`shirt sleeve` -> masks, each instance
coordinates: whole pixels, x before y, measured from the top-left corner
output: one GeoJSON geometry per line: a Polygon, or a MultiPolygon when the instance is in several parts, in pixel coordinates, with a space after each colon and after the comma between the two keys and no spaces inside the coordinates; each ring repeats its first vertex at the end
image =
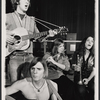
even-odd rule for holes
{"type": "Polygon", "coordinates": [[[6,14],[6,23],[5,21],[6,30],[10,30],[11,26],[10,25],[10,21],[11,23],[10,16],[11,18],[10,14],[6,14]]]}

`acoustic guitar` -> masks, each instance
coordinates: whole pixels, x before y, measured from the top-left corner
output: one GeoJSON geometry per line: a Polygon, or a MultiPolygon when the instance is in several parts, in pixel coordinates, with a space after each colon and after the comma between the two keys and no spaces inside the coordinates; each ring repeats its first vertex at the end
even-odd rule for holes
{"type": "MultiPolygon", "coordinates": [[[[61,32],[61,31],[65,28],[61,27],[58,29],[53,30],[51,33],[47,31],[45,32],[38,33],[34,34],[28,34],[28,32],[25,28],[21,27],[17,28],[11,31],[14,35],[13,38],[14,36],[14,42],[12,44],[6,43],[6,56],[8,56],[13,52],[16,50],[23,50],[27,49],[30,45],[30,39],[34,39],[44,36],[52,37],[57,34],[61,32]]],[[[66,34],[66,31],[65,32],[66,34]]]]}

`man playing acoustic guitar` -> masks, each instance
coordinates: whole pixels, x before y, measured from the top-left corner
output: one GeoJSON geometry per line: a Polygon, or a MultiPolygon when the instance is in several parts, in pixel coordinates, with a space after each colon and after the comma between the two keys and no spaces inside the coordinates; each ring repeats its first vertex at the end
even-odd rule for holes
{"type": "MultiPolygon", "coordinates": [[[[14,12],[6,14],[6,34],[7,32],[6,37],[6,47],[8,50],[8,54],[10,54],[9,67],[10,76],[11,80],[11,83],[15,82],[17,79],[17,70],[19,65],[25,62],[30,62],[32,60],[33,56],[33,46],[32,41],[29,40],[32,34],[36,36],[32,36],[35,38],[39,36],[40,35],[35,35],[37,33],[38,34],[39,32],[38,28],[37,27],[35,22],[35,18],[27,15],[26,13],[30,5],[30,0],[11,0],[11,2],[13,6],[14,12]],[[23,36],[24,34],[28,36],[28,40],[23,36]],[[20,37],[21,36],[23,37],[20,37]],[[26,41],[23,41],[24,40],[26,41]]],[[[54,34],[52,30],[49,30],[49,34],[54,34]]]]}

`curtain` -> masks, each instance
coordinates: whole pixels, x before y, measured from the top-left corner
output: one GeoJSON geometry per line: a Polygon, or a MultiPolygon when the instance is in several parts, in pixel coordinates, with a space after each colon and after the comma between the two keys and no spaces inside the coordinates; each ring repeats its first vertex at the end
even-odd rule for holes
{"type": "MultiPolygon", "coordinates": [[[[36,16],[35,17],[46,21],[57,25],[60,26],[66,26],[68,29],[69,30],[68,33],[77,33],[77,39],[81,40],[86,37],[89,36],[94,36],[95,32],[94,34],[94,30],[95,24],[94,26],[95,16],[95,8],[94,10],[95,5],[95,1],[93,0],[31,0],[31,5],[27,13],[32,16],[36,16]]],[[[10,3],[10,0],[6,0],[7,4],[6,2],[6,12],[8,12],[12,11],[12,7],[10,3]]],[[[37,23],[38,27],[40,31],[44,31],[48,30],[48,29],[37,23]]],[[[48,25],[50,28],[55,29],[56,27],[49,25],[48,25]]]]}

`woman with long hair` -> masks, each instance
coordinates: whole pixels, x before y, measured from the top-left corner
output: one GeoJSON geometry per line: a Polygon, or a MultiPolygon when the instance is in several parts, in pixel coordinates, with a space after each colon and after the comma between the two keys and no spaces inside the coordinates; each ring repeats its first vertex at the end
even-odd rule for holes
{"type": "Polygon", "coordinates": [[[80,95],[81,100],[85,100],[90,99],[87,97],[91,97],[92,100],[94,100],[94,75],[95,77],[94,71],[95,67],[94,69],[94,41],[93,37],[90,36],[84,39],[83,40],[79,46],[79,47],[76,51],[73,56],[72,63],[72,67],[74,70],[74,82],[78,85],[76,85],[78,88],[77,87],[78,91],[78,92],[80,95]]]}
{"type": "Polygon", "coordinates": [[[47,62],[48,70],[48,76],[47,78],[52,80],[58,84],[58,91],[61,96],[63,100],[73,100],[74,98],[74,90],[73,92],[74,85],[72,81],[68,78],[66,74],[64,74],[65,70],[66,72],[67,73],[70,69],[70,63],[67,55],[65,55],[65,48],[63,40],[59,38],[55,39],[51,52],[47,52],[44,56],[44,58],[47,62]]]}

